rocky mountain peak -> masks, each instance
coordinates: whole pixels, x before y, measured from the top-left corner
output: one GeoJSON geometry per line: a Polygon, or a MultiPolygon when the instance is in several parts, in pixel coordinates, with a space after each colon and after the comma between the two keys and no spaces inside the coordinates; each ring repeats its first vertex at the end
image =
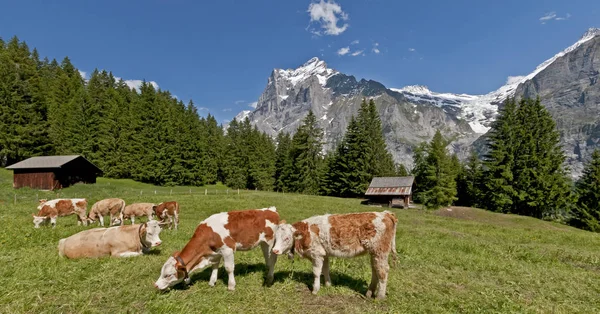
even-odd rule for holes
{"type": "Polygon", "coordinates": [[[581,38],[580,40],[588,40],[596,36],[599,36],[600,34],[600,28],[589,28],[584,34],[581,38]]]}
{"type": "Polygon", "coordinates": [[[336,71],[327,67],[327,64],[322,60],[317,57],[313,57],[301,66],[295,69],[275,69],[274,72],[276,72],[280,78],[286,79],[294,86],[301,82],[302,82],[313,76],[316,76],[322,86],[326,86],[325,85],[327,81],[330,77],[339,73],[336,71]]]}

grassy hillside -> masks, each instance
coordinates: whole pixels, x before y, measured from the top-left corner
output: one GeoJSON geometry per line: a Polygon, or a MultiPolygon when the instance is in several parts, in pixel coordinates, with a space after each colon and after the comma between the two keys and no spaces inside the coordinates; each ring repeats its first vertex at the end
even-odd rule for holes
{"type": "Polygon", "coordinates": [[[497,214],[469,208],[455,208],[434,212],[395,209],[399,222],[397,244],[399,263],[391,270],[387,300],[379,301],[363,298],[371,273],[367,257],[331,260],[333,287],[322,287],[318,296],[311,295],[309,289],[312,282],[311,266],[308,260],[280,258],[276,265],[275,284],[263,288],[264,264],[260,250],[236,253],[236,292],[226,291],[226,274],[222,266],[216,288],[208,287],[209,270],[195,274],[191,286],[159,294],[152,285],[159,275],[161,266],[172,252],[183,247],[199,222],[211,214],[234,209],[257,208],[276,205],[283,219],[294,221],[318,214],[382,210],[361,205],[359,200],[247,191],[233,193],[222,186],[208,187],[208,195],[204,195],[205,188],[174,188],[159,188],[126,180],[100,179],[97,185],[78,185],[60,191],[60,197],[87,197],[90,204],[105,197],[122,197],[128,202],[177,200],[181,205],[181,223],[179,232],[164,230],[161,234],[163,244],[148,255],[124,259],[111,258],[76,260],[58,258],[57,241],[84,229],[77,226],[75,216],[59,218],[56,228],[34,229],[31,216],[37,205],[36,197],[53,198],[55,193],[24,189],[13,191],[11,173],[0,169],[0,311],[7,313],[39,312],[88,313],[114,312],[183,313],[308,313],[315,311],[326,313],[399,313],[414,312],[447,313],[519,312],[600,313],[600,235],[525,217],[497,214]]]}

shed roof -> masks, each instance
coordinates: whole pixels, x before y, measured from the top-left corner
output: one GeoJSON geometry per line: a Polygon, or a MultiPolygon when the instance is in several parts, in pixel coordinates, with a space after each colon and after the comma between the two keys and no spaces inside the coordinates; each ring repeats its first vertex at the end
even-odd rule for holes
{"type": "Polygon", "coordinates": [[[414,176],[408,176],[404,177],[374,177],[370,185],[364,195],[411,195],[412,191],[412,186],[414,182],[414,176]]]}
{"type": "Polygon", "coordinates": [[[9,166],[5,168],[12,170],[19,169],[30,169],[53,168],[60,168],[70,162],[78,158],[82,158],[100,172],[102,171],[99,168],[80,155],[66,155],[64,156],[42,156],[32,157],[9,166]]]}

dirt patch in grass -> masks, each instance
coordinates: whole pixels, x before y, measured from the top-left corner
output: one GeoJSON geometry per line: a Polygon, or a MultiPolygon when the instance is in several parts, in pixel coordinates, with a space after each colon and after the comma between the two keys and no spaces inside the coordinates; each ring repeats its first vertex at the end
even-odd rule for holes
{"type": "Polygon", "coordinates": [[[301,301],[303,308],[302,313],[315,313],[327,309],[327,313],[351,313],[380,312],[385,312],[389,310],[384,301],[377,300],[367,298],[363,295],[357,293],[353,295],[313,295],[308,289],[298,289],[297,293],[301,294],[301,301]]]}

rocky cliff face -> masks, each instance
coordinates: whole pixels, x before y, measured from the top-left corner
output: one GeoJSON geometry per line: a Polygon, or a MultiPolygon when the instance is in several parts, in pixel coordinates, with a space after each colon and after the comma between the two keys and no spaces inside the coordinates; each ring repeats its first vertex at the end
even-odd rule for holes
{"type": "Polygon", "coordinates": [[[539,96],[544,106],[549,110],[556,122],[561,134],[561,140],[574,176],[579,176],[583,168],[582,162],[590,156],[594,149],[600,149],[600,81],[600,29],[592,29],[584,37],[593,37],[566,54],[559,57],[532,78],[519,85],[515,92],[517,98],[527,97],[534,98],[539,96]]]}
{"type": "Polygon", "coordinates": [[[363,98],[373,98],[378,108],[387,145],[396,161],[411,167],[413,148],[420,142],[430,140],[437,129],[441,129],[444,135],[452,141],[449,148],[458,154],[461,158],[466,156],[476,140],[488,131],[497,113],[499,105],[509,96],[526,97],[540,96],[544,105],[549,109],[557,121],[574,175],[580,175],[582,161],[590,154],[592,149],[599,146],[600,130],[600,91],[597,83],[600,63],[600,29],[590,29],[579,41],[540,65],[533,72],[526,76],[511,77],[504,86],[486,95],[470,95],[433,92],[423,86],[409,86],[399,89],[387,88],[380,83],[370,80],[360,80],[327,67],[324,61],[314,57],[297,69],[274,69],[254,111],[243,111],[235,118],[242,119],[246,117],[261,130],[273,136],[280,132],[294,133],[310,109],[315,113],[325,134],[325,151],[333,149],[343,136],[351,116],[356,114],[363,98]]]}

